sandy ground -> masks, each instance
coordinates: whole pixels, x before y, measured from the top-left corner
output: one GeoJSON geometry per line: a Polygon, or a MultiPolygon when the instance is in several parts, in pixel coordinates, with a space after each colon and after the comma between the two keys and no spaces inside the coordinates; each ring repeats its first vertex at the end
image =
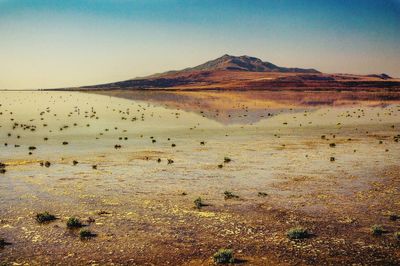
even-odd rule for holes
{"type": "Polygon", "coordinates": [[[242,95],[247,99],[241,106],[238,99],[218,106],[224,95],[204,95],[192,98],[192,105],[171,105],[171,94],[165,97],[169,102],[143,96],[134,101],[131,95],[116,95],[127,99],[91,94],[60,92],[0,92],[0,162],[6,164],[6,173],[0,175],[0,235],[8,244],[0,248],[0,261],[7,265],[213,265],[212,255],[220,248],[230,248],[235,252],[236,264],[253,265],[367,265],[392,265],[400,263],[399,242],[394,236],[400,225],[395,213],[400,215],[399,176],[400,145],[397,141],[400,127],[400,105],[393,100],[387,101],[374,97],[344,104],[291,102],[290,108],[284,108],[279,100],[266,97],[251,101],[251,95],[242,95]],[[79,230],[67,229],[66,220],[73,216],[78,218],[97,236],[86,240],[79,239],[79,230]],[[289,240],[287,230],[297,226],[307,228],[311,236],[302,240],[289,240]],[[51,223],[39,224],[35,219],[36,214],[46,210],[59,218],[51,223]],[[377,237],[371,233],[372,225],[381,225],[385,232],[377,237]],[[205,204],[201,209],[195,208],[194,200],[200,196],[205,204]],[[231,192],[239,198],[225,199],[224,191],[231,192]],[[39,166],[44,161],[52,162],[50,167],[39,166]],[[232,160],[224,162],[226,156],[232,160]]]}

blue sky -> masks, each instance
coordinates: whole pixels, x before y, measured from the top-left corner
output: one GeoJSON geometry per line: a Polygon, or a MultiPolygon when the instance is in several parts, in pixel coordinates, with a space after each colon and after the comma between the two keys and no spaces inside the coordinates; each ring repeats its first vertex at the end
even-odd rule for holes
{"type": "Polygon", "coordinates": [[[73,86],[115,81],[199,64],[227,53],[235,55],[251,55],[283,66],[316,68],[324,72],[347,72],[361,74],[384,72],[400,78],[400,1],[396,0],[234,0],[70,0],[0,0],[0,89],[37,88],[73,86]]]}

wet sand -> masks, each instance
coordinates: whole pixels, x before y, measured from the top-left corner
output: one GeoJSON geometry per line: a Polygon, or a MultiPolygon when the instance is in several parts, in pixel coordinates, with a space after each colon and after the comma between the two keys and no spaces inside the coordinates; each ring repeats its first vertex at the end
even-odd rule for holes
{"type": "Polygon", "coordinates": [[[232,248],[239,264],[251,265],[336,264],[400,264],[399,242],[393,235],[399,228],[400,219],[390,220],[390,214],[400,214],[399,198],[399,168],[400,147],[397,141],[400,127],[400,103],[398,95],[346,94],[317,95],[313,93],[267,94],[240,92],[233,93],[197,92],[107,92],[113,96],[73,92],[0,92],[0,162],[6,164],[6,172],[0,175],[0,236],[10,244],[0,248],[0,262],[39,265],[47,264],[96,265],[212,265],[212,256],[219,248],[232,248]],[[66,220],[73,216],[78,217],[97,237],[85,240],[79,239],[79,230],[66,229],[66,220]],[[312,236],[303,240],[290,240],[285,233],[296,225],[307,228],[312,236]],[[55,214],[58,220],[40,225],[35,219],[36,214],[45,211],[55,214]],[[371,234],[371,225],[381,225],[387,232],[379,236],[371,234]],[[207,206],[195,208],[194,200],[200,197],[207,206]],[[231,192],[239,198],[225,199],[224,191],[231,192]],[[50,167],[40,166],[47,161],[51,163],[50,167]]]}

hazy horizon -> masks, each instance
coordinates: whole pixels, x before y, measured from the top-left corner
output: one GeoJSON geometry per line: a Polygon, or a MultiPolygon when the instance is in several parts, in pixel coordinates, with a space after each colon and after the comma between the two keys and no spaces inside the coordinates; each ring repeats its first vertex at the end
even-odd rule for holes
{"type": "Polygon", "coordinates": [[[176,70],[198,65],[226,54],[254,56],[280,66],[314,68],[326,73],[345,73],[362,74],[385,73],[400,78],[400,0],[375,1],[371,0],[333,1],[279,0],[261,1],[257,0],[250,2],[237,0],[229,1],[130,0],[73,0],[69,1],[29,0],[24,1],[0,0],[0,89],[27,89],[78,86],[104,83],[123,80],[171,70],[176,70]]]}

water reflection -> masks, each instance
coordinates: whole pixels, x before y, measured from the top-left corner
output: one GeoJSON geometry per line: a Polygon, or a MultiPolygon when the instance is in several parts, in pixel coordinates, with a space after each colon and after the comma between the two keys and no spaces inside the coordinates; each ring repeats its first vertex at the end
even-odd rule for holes
{"type": "Polygon", "coordinates": [[[400,102],[400,92],[388,91],[377,92],[361,91],[356,92],[342,91],[326,91],[314,92],[303,91],[299,92],[293,91],[231,91],[233,92],[209,91],[190,92],[184,91],[105,91],[96,93],[122,98],[149,102],[158,105],[173,109],[180,109],[197,113],[203,116],[214,120],[226,125],[233,124],[252,124],[275,115],[283,113],[296,113],[308,110],[315,110],[320,108],[333,107],[352,107],[356,106],[373,107],[383,107],[400,102]]]}

